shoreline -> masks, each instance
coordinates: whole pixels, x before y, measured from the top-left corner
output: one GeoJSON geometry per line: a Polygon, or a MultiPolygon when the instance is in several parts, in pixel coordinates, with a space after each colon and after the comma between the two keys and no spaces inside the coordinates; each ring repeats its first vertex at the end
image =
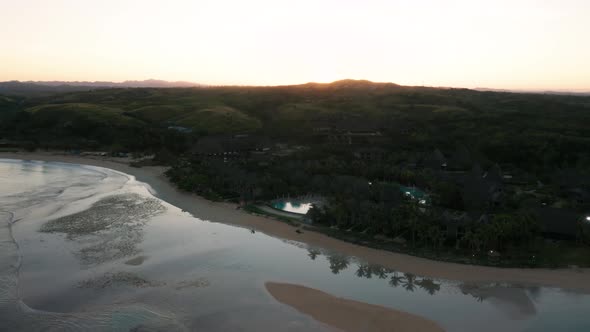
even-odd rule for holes
{"type": "Polygon", "coordinates": [[[180,191],[164,177],[165,166],[146,166],[139,168],[129,166],[129,159],[102,157],[85,157],[47,152],[24,153],[0,152],[0,158],[70,163],[108,168],[134,176],[138,181],[145,182],[156,191],[155,196],[190,213],[200,219],[253,229],[274,237],[305,243],[309,245],[339,252],[349,256],[354,256],[373,264],[377,264],[400,271],[430,278],[453,280],[471,283],[509,283],[519,285],[528,285],[563,288],[562,289],[590,292],[590,269],[559,269],[503,268],[460,264],[436,261],[404,254],[370,248],[342,241],[318,232],[307,230],[301,234],[295,232],[293,226],[272,219],[254,215],[236,209],[237,204],[209,201],[195,194],[180,191]]]}
{"type": "Polygon", "coordinates": [[[264,287],[277,301],[293,308],[298,311],[310,316],[318,321],[346,332],[365,331],[385,331],[410,332],[414,331],[431,332],[440,332],[444,331],[438,324],[428,319],[406,312],[388,308],[333,296],[327,293],[300,285],[271,282],[267,282],[264,287]]]}

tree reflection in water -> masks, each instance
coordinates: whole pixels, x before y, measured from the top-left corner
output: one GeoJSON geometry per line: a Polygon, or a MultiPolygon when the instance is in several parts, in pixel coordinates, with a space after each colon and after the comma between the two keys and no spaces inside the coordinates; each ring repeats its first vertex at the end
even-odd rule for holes
{"type": "Polygon", "coordinates": [[[358,277],[362,277],[370,279],[372,276],[376,276],[380,279],[386,279],[389,271],[383,267],[379,265],[373,264],[359,264],[357,269],[356,274],[358,277]]]}
{"type": "MultiPolygon", "coordinates": [[[[441,284],[429,278],[421,278],[409,273],[403,273],[375,264],[361,263],[357,263],[357,267],[355,274],[357,277],[370,279],[374,277],[381,279],[388,279],[388,284],[392,287],[402,287],[408,291],[413,292],[418,288],[422,289],[432,296],[441,290],[441,284]]],[[[325,255],[330,265],[331,273],[338,274],[343,270],[349,267],[351,260],[348,256],[326,252],[316,248],[308,248],[308,257],[315,261],[318,256],[325,255]]]]}
{"type": "Polygon", "coordinates": [[[403,276],[400,276],[397,271],[394,271],[389,282],[390,286],[394,287],[398,287],[403,281],[404,280],[403,276]]]}
{"type": "Polygon", "coordinates": [[[412,292],[414,291],[416,287],[415,283],[416,279],[416,276],[412,274],[408,273],[404,273],[404,277],[405,277],[402,283],[402,286],[407,290],[412,292]]]}
{"type": "Polygon", "coordinates": [[[321,255],[321,252],[319,250],[311,248],[309,248],[308,251],[308,256],[313,260],[315,260],[317,256],[321,255]]]}
{"type": "Polygon", "coordinates": [[[427,291],[430,295],[434,295],[437,291],[440,291],[440,284],[439,284],[435,282],[431,279],[425,278],[422,279],[415,282],[419,287],[427,291]]]}
{"type": "MultiPolygon", "coordinates": [[[[325,256],[332,273],[338,274],[349,267],[352,263],[356,263],[356,270],[350,269],[357,277],[370,279],[374,278],[386,280],[391,287],[404,289],[410,292],[420,289],[431,295],[438,293],[441,289],[441,283],[430,278],[420,277],[410,273],[404,273],[375,264],[359,262],[351,257],[316,248],[308,248],[308,257],[313,260],[324,261],[316,257],[325,256]]],[[[532,300],[540,296],[540,288],[530,287],[526,288],[493,283],[485,285],[464,283],[457,286],[459,291],[465,295],[471,296],[478,302],[488,302],[497,307],[511,317],[518,319],[525,318],[536,314],[536,307],[532,300]]]]}
{"type": "Polygon", "coordinates": [[[329,262],[330,262],[330,269],[332,273],[337,274],[341,271],[347,268],[349,264],[349,259],[347,256],[339,255],[331,255],[327,257],[329,262]]]}
{"type": "Polygon", "coordinates": [[[466,295],[470,295],[479,302],[488,302],[513,319],[523,319],[537,314],[536,306],[532,298],[539,297],[540,289],[537,287],[527,288],[516,286],[511,286],[500,283],[492,283],[483,285],[464,283],[459,286],[459,290],[466,295]]]}

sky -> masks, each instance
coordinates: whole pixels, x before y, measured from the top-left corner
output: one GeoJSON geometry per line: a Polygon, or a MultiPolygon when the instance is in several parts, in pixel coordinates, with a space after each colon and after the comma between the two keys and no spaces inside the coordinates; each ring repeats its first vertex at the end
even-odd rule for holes
{"type": "Polygon", "coordinates": [[[348,78],[412,85],[535,90],[590,90],[590,0],[417,0],[213,0],[0,0],[0,80],[62,80],[115,81],[153,79],[192,81],[205,84],[276,85],[331,81],[348,78]]]}

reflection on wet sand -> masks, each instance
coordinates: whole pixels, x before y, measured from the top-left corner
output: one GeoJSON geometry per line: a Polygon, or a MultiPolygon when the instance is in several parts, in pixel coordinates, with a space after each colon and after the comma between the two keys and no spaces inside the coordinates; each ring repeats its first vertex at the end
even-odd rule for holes
{"type": "Polygon", "coordinates": [[[139,266],[145,262],[145,260],[149,257],[145,256],[137,256],[125,262],[126,265],[137,266],[139,266]]]}
{"type": "Polygon", "coordinates": [[[204,278],[196,278],[198,279],[191,280],[187,280],[179,282],[177,286],[174,288],[177,290],[182,290],[188,288],[198,288],[207,287],[210,285],[210,281],[208,279],[204,278]]]}
{"type": "MultiPolygon", "coordinates": [[[[128,194],[107,197],[94,204],[87,210],[50,221],[41,226],[41,232],[50,233],[66,233],[68,239],[77,241],[81,248],[76,254],[83,264],[94,265],[138,254],[137,245],[142,242],[143,232],[143,227],[150,218],[164,211],[164,206],[156,199],[148,198],[135,194],[128,194]]],[[[130,265],[136,264],[140,261],[130,261],[130,265]]]]}
{"type": "Polygon", "coordinates": [[[109,287],[134,287],[139,288],[165,286],[164,282],[153,281],[147,280],[134,273],[126,272],[118,272],[116,273],[106,273],[100,277],[89,279],[82,281],[78,284],[78,287],[83,288],[103,289],[109,287]]]}
{"type": "Polygon", "coordinates": [[[0,211],[0,269],[0,331],[102,331],[111,330],[128,331],[140,326],[149,326],[152,330],[173,331],[182,329],[176,322],[173,314],[165,314],[137,304],[123,305],[113,305],[98,311],[74,313],[63,313],[39,311],[29,307],[19,298],[18,290],[19,284],[18,280],[21,261],[18,251],[18,245],[13,238],[10,225],[14,221],[11,213],[0,211]]]}

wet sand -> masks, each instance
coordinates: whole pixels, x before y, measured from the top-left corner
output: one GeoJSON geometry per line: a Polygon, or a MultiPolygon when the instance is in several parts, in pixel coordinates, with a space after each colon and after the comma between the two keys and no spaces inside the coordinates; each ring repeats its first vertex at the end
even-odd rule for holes
{"type": "Polygon", "coordinates": [[[321,291],[298,285],[268,282],[264,285],[268,291],[276,300],[312,317],[316,320],[343,331],[357,332],[364,331],[426,332],[443,331],[443,329],[435,323],[427,319],[408,313],[379,306],[336,297],[321,291]]]}
{"type": "Polygon", "coordinates": [[[128,165],[129,160],[123,159],[96,157],[84,157],[46,153],[0,153],[0,158],[50,161],[89,165],[109,168],[135,176],[138,180],[149,184],[156,192],[157,197],[191,213],[201,219],[235,225],[259,231],[275,237],[302,242],[313,246],[335,251],[393,269],[426,277],[477,283],[501,282],[524,285],[555,287],[586,292],[590,292],[590,269],[534,269],[502,268],[468,265],[435,261],[403,254],[369,248],[341,241],[313,231],[296,232],[292,226],[264,217],[252,215],[236,208],[236,204],[212,202],[193,194],[179,191],[163,175],[165,167],[151,167],[135,168],[128,165]]]}

